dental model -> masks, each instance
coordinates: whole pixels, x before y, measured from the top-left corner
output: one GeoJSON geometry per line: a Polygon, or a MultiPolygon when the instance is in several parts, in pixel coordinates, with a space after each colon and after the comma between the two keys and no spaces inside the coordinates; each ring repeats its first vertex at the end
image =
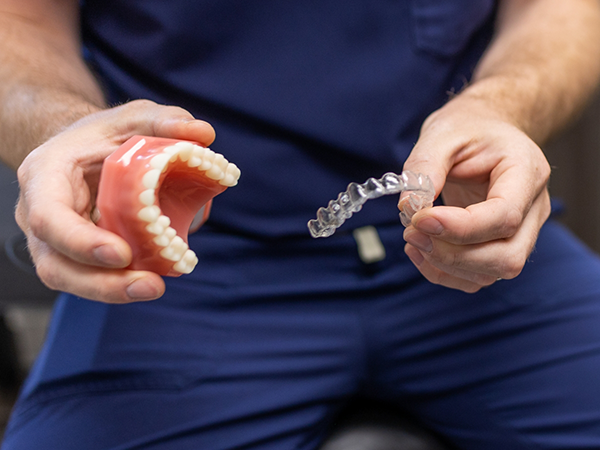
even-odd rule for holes
{"type": "Polygon", "coordinates": [[[235,164],[229,163],[223,156],[192,142],[134,135],[104,161],[99,184],[96,206],[92,214],[92,219],[98,226],[118,234],[130,244],[133,254],[132,264],[127,268],[138,270],[149,270],[161,275],[174,276],[190,273],[198,262],[195,253],[189,249],[187,241],[188,231],[195,231],[208,217],[213,198],[238,182],[240,171],[235,164]]]}
{"type": "Polygon", "coordinates": [[[414,214],[421,209],[432,206],[435,195],[435,190],[429,177],[421,174],[417,175],[409,171],[403,171],[401,175],[393,173],[387,173],[381,179],[369,178],[364,184],[350,183],[346,191],[339,194],[337,199],[329,202],[328,206],[319,208],[317,212],[317,219],[309,220],[308,225],[311,236],[314,238],[331,236],[353,213],[360,211],[367,200],[378,198],[385,195],[397,194],[403,192],[409,193],[407,198],[401,202],[400,218],[403,225],[408,227],[414,214]]]}

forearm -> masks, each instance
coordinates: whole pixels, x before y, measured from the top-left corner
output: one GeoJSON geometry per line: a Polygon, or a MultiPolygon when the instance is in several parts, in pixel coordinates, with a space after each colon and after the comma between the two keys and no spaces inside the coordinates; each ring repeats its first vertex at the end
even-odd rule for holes
{"type": "Polygon", "coordinates": [[[554,132],[565,124],[590,96],[596,87],[600,73],[600,4],[595,0],[509,0],[501,2],[496,36],[476,70],[473,83],[462,93],[471,98],[477,98],[488,104],[495,113],[499,114],[522,130],[538,143],[542,143],[554,132]]]}
{"type": "Polygon", "coordinates": [[[79,41],[72,17],[54,20],[33,15],[27,17],[11,12],[0,12],[0,136],[0,158],[7,164],[16,169],[29,152],[78,119],[104,107],[104,99],[100,88],[80,57],[79,41]]]}

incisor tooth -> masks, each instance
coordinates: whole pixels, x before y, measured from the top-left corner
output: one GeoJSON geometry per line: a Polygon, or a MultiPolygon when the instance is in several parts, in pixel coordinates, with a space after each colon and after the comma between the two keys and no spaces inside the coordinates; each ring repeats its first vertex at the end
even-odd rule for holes
{"type": "Polygon", "coordinates": [[[147,189],[151,189],[155,190],[158,184],[159,179],[161,174],[161,171],[156,169],[152,169],[145,174],[144,175],[142,179],[142,183],[145,188],[147,189]]]}
{"type": "Polygon", "coordinates": [[[138,219],[148,222],[155,222],[159,217],[161,212],[159,207],[154,205],[155,206],[148,206],[141,209],[138,213],[138,219]]]}
{"type": "Polygon", "coordinates": [[[140,202],[145,205],[148,206],[153,205],[155,200],[155,191],[152,189],[148,189],[139,194],[139,198],[140,202]]]}
{"type": "Polygon", "coordinates": [[[172,156],[173,155],[178,153],[179,151],[179,147],[178,149],[177,144],[174,144],[176,145],[165,147],[163,150],[163,152],[172,156]]]}

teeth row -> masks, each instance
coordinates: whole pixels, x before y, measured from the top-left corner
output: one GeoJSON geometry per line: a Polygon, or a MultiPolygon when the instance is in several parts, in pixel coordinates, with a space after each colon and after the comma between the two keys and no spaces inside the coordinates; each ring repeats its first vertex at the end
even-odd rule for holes
{"type": "Polygon", "coordinates": [[[148,223],[146,230],[154,235],[153,242],[160,247],[163,247],[160,252],[161,257],[174,262],[173,269],[181,273],[186,274],[190,273],[195,267],[198,261],[195,254],[180,236],[177,236],[176,230],[170,226],[170,219],[166,216],[161,214],[160,208],[155,205],[143,207],[138,214],[138,218],[148,223]]]}
{"type": "Polygon", "coordinates": [[[198,261],[196,255],[170,225],[170,219],[162,214],[160,208],[155,205],[156,197],[156,191],[161,174],[165,172],[170,162],[175,162],[178,158],[190,167],[204,172],[206,176],[224,186],[230,187],[236,185],[240,175],[240,171],[235,164],[228,162],[223,155],[216,153],[209,149],[187,142],[178,142],[177,144],[164,148],[162,153],[157,154],[150,159],[150,170],[143,175],[142,182],[145,189],[139,194],[139,200],[144,206],[138,213],[138,219],[149,223],[145,229],[154,235],[153,242],[162,248],[160,255],[164,258],[174,262],[173,269],[184,274],[191,273],[198,261]]]}
{"type": "Polygon", "coordinates": [[[177,144],[164,148],[162,153],[157,154],[151,158],[149,163],[151,168],[144,176],[142,181],[145,189],[156,189],[161,173],[165,172],[168,166],[169,162],[173,162],[179,159],[187,164],[191,168],[196,168],[200,171],[203,171],[207,177],[216,181],[220,184],[228,187],[235,186],[237,183],[241,172],[235,164],[228,162],[223,155],[216,153],[209,149],[187,142],[178,142],[177,144]]]}

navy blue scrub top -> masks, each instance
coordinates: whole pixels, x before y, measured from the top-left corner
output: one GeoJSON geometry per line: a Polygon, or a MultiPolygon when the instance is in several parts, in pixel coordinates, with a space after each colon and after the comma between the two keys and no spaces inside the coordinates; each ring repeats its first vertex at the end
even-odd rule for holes
{"type": "MultiPolygon", "coordinates": [[[[419,128],[426,116],[448,100],[448,94],[463,89],[491,36],[495,4],[494,0],[368,0],[260,1],[228,0],[86,0],[82,6],[82,27],[88,58],[114,103],[141,98],[184,107],[198,118],[211,122],[218,134],[212,148],[238,165],[243,173],[239,185],[216,198],[211,217],[212,224],[237,233],[273,237],[309,234],[305,223],[352,181],[361,182],[389,171],[399,172],[418,137],[419,128]]],[[[391,196],[368,203],[363,211],[344,225],[346,230],[367,224],[398,222],[397,198],[391,196]]]]}

